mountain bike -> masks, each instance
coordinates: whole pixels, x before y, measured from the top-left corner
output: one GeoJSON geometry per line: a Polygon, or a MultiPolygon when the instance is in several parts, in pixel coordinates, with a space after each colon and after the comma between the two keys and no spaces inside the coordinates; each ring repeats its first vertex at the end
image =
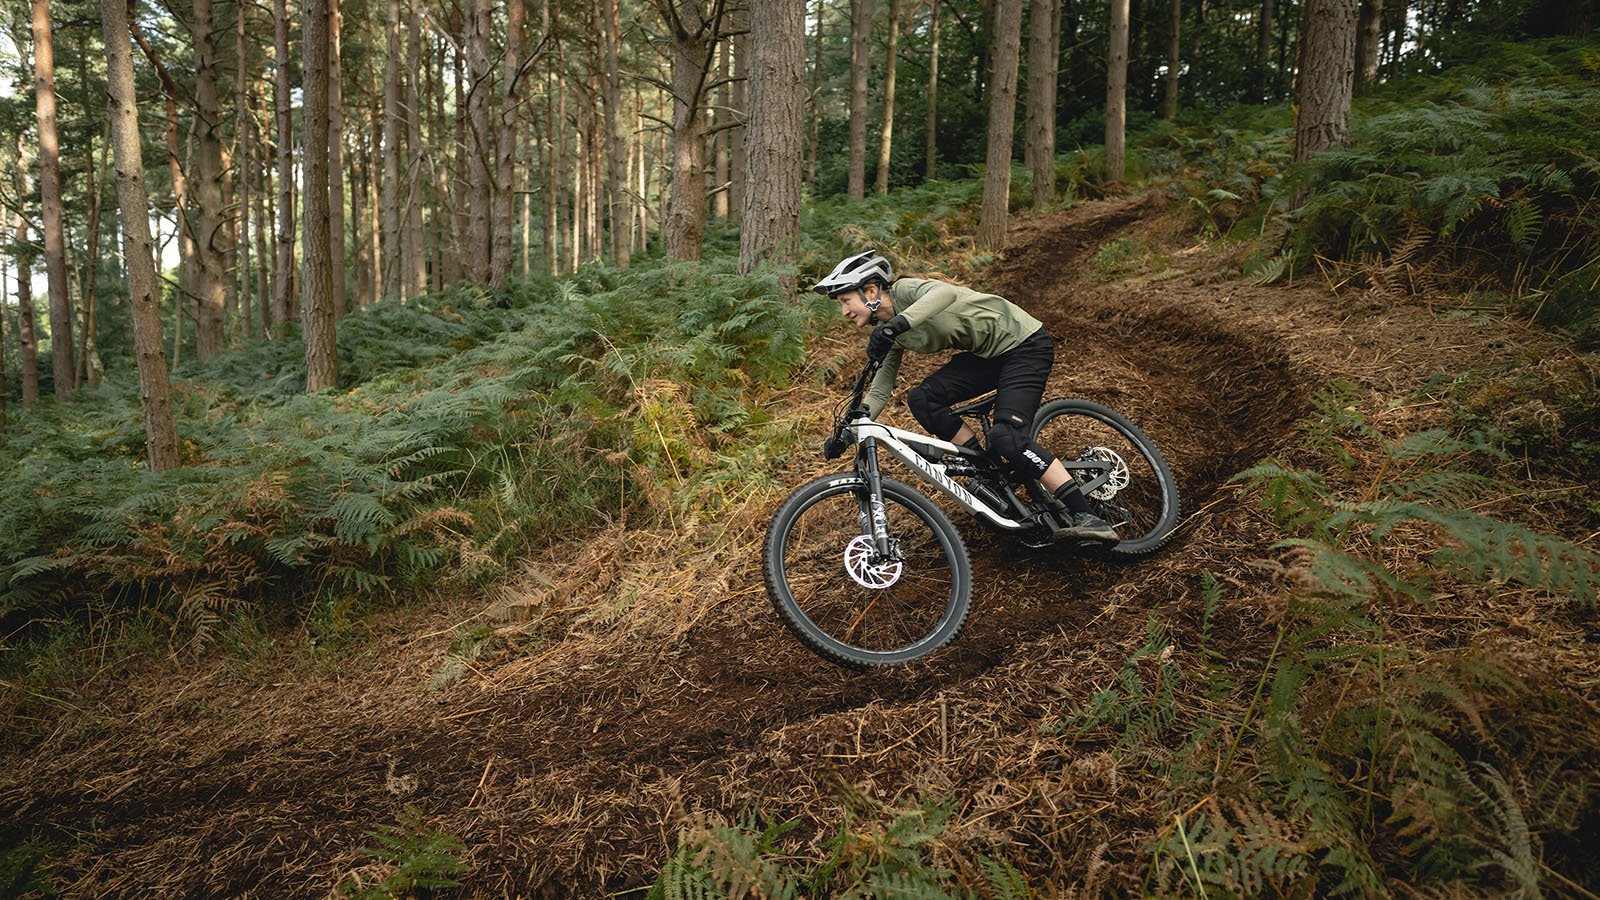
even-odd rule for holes
{"type": "MultiPolygon", "coordinates": [[[[1043,403],[1032,424],[1032,438],[1057,455],[1096,513],[1117,528],[1120,542],[1094,545],[1055,542],[1045,489],[1037,480],[1021,478],[987,453],[874,421],[861,401],[878,365],[869,362],[856,378],[850,397],[841,403],[823,454],[833,460],[854,446],[854,470],[822,476],[798,488],[780,505],[769,527],[763,558],[768,594],[785,625],[809,648],[831,662],[854,669],[910,663],[954,641],[967,620],[971,594],[971,567],[962,539],[946,513],[919,489],[882,473],[880,463],[886,455],[902,462],[913,475],[988,526],[1034,548],[1057,547],[1117,560],[1135,560],[1154,554],[1169,542],[1181,516],[1178,491],[1170,466],[1146,434],[1121,414],[1097,403],[1070,397],[1043,403]]],[[[995,406],[992,395],[953,409],[987,440],[995,406]]]]}

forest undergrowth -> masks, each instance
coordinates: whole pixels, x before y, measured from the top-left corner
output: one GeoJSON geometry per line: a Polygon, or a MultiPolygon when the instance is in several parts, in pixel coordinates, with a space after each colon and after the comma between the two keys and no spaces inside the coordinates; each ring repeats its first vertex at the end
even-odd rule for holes
{"type": "MultiPolygon", "coordinates": [[[[1282,110],[1236,110],[1223,127],[1157,126],[1135,142],[1135,165],[1242,282],[1321,281],[1351,303],[1434,304],[1441,320],[1528,321],[1565,330],[1528,338],[1521,357],[1468,371],[1409,374],[1393,389],[1336,378],[1318,386],[1294,429],[1223,492],[1253,504],[1251,558],[1200,576],[1191,602],[1151,604],[1106,678],[1053,706],[1013,709],[1033,753],[1059,760],[1042,778],[1110,780],[1104,828],[1072,831],[1081,808],[1033,831],[959,795],[961,777],[936,790],[910,778],[889,798],[845,783],[826,823],[802,819],[791,806],[700,808],[681,815],[652,897],[1163,895],[1594,895],[1600,880],[1590,848],[1600,832],[1600,714],[1592,700],[1600,500],[1586,482],[1600,462],[1600,362],[1595,352],[1600,55],[1587,46],[1519,45],[1419,86],[1395,84],[1358,103],[1354,146],[1289,166],[1282,110]]],[[[1,725],[37,745],[75,695],[75,653],[121,640],[120,653],[187,658],[238,651],[236,636],[293,624],[334,653],[354,642],[366,613],[435,593],[486,592],[498,597],[493,618],[455,631],[432,680],[441,689],[483,667],[512,682],[580,632],[592,657],[641,639],[680,639],[728,600],[704,585],[757,543],[760,516],[783,491],[782,461],[812,451],[816,411],[837,399],[826,379],[854,362],[855,345],[823,324],[830,311],[785,294],[782,272],[734,273],[731,231],[709,234],[707,264],[643,263],[630,273],[592,267],[561,281],[534,279],[497,294],[463,288],[356,313],[340,327],[341,389],[304,397],[295,343],[259,344],[185,371],[179,390],[186,467],[160,477],[144,472],[136,390],[112,383],[71,415],[47,402],[6,436],[15,460],[0,480],[0,620],[5,623],[1,725]],[[580,533],[594,538],[553,577],[530,583],[518,566],[580,533]]],[[[802,274],[866,245],[889,252],[901,266],[979,278],[991,260],[970,250],[977,182],[959,182],[808,208],[802,274]]],[[[391,896],[473,882],[472,852],[416,811],[368,837],[366,872],[337,887],[344,895],[391,896]]],[[[1124,236],[1100,246],[1086,270],[1119,291],[1164,274],[1181,245],[1124,236]]],[[[52,838],[7,827],[4,876],[48,886],[52,838]]],[[[1058,161],[1073,200],[1103,195],[1092,149],[1058,161]]]]}

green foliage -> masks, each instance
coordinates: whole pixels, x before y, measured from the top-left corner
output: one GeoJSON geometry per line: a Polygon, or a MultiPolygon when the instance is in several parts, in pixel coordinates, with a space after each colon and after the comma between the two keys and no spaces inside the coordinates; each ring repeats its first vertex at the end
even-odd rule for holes
{"type": "Polygon", "coordinates": [[[933,863],[935,853],[953,854],[940,841],[953,810],[949,804],[930,804],[899,809],[879,807],[871,818],[860,822],[860,810],[877,806],[859,795],[848,795],[839,832],[828,841],[826,858],[809,858],[784,854],[778,843],[795,826],[795,822],[761,826],[754,815],[746,815],[733,825],[714,818],[680,831],[678,848],[668,859],[648,896],[652,900],[761,897],[780,898],[807,896],[886,900],[905,898],[992,898],[996,900],[1025,900],[1032,895],[1021,873],[1005,860],[979,853],[968,868],[983,877],[977,889],[964,884],[956,872],[933,863]]]}
{"type": "MultiPolygon", "coordinates": [[[[1425,263],[1431,276],[1469,285],[1488,280],[1521,294],[1564,297],[1577,284],[1592,284],[1595,274],[1584,269],[1600,252],[1600,229],[1595,218],[1600,176],[1593,136],[1600,127],[1600,96],[1576,43],[1558,41],[1505,47],[1494,67],[1480,63],[1455,70],[1447,77],[1388,86],[1357,109],[1349,148],[1319,152],[1285,181],[1279,199],[1292,200],[1290,243],[1297,258],[1308,263],[1315,256],[1372,265],[1372,277],[1386,286],[1410,286],[1401,280],[1425,263]]],[[[1566,325],[1593,312],[1572,309],[1574,299],[1544,304],[1548,320],[1566,325]]]]}
{"type": "Polygon", "coordinates": [[[686,485],[687,504],[736,491],[775,426],[753,399],[801,360],[811,309],[785,298],[773,271],[739,276],[727,259],[694,265],[646,265],[632,271],[586,270],[556,289],[543,282],[491,294],[456,289],[406,306],[382,304],[346,318],[342,346],[358,360],[351,389],[306,396],[289,387],[283,345],[258,345],[207,364],[205,378],[178,382],[179,432],[186,444],[186,466],[158,477],[145,470],[137,391],[116,383],[71,409],[44,403],[14,435],[0,490],[0,618],[60,613],[109,597],[171,610],[191,634],[206,641],[238,605],[268,600],[290,609],[327,608],[331,623],[403,588],[426,585],[452,569],[460,579],[493,575],[504,558],[532,541],[592,526],[650,497],[655,481],[686,485]],[[636,415],[662,393],[654,385],[687,385],[669,404],[679,449],[657,456],[655,436],[635,431],[636,415]]]}
{"type": "MultiPolygon", "coordinates": [[[[1394,608],[1430,602],[1440,581],[1501,585],[1515,582],[1549,596],[1592,605],[1600,578],[1600,557],[1584,549],[1471,509],[1477,499],[1504,486],[1479,468],[1499,455],[1481,433],[1460,435],[1433,429],[1393,438],[1365,420],[1353,387],[1337,383],[1314,398],[1317,411],[1301,429],[1325,471],[1298,469],[1270,460],[1240,474],[1288,535],[1280,544],[1296,562],[1283,571],[1301,586],[1291,595],[1284,627],[1285,653],[1273,672],[1255,752],[1279,809],[1316,865],[1322,892],[1367,896],[1386,893],[1377,845],[1404,860],[1411,878],[1443,881],[1490,877],[1484,848],[1493,847],[1492,862],[1516,890],[1538,890],[1529,828],[1503,779],[1486,774],[1488,792],[1468,777],[1467,746],[1488,733],[1483,706],[1528,690],[1493,657],[1471,650],[1417,650],[1385,639],[1394,608]],[[1432,547],[1411,564],[1395,563],[1420,547],[1432,547]],[[1338,701],[1325,701],[1336,684],[1338,701]]],[[[1221,854],[1211,866],[1189,866],[1195,878],[1214,884],[1246,856],[1213,822],[1202,834],[1221,854]]],[[[1169,838],[1157,851],[1178,858],[1169,838]]]]}
{"type": "Polygon", "coordinates": [[[1289,824],[1266,810],[1236,805],[1232,822],[1218,811],[1199,813],[1191,822],[1178,815],[1156,848],[1155,882],[1158,895],[1173,896],[1193,891],[1197,896],[1281,896],[1289,893],[1292,886],[1303,883],[1312,870],[1311,848],[1289,824]]]}
{"type": "Polygon", "coordinates": [[[49,847],[46,843],[30,840],[0,850],[0,898],[51,897],[56,895],[49,873],[48,855],[49,847]]]}
{"type": "Polygon", "coordinates": [[[463,857],[466,849],[462,841],[456,836],[427,827],[418,808],[408,805],[402,813],[398,825],[384,826],[368,835],[375,845],[360,850],[387,870],[383,878],[369,886],[356,877],[347,879],[336,888],[337,896],[367,900],[397,900],[435,889],[461,886],[455,877],[470,872],[470,867],[463,857]]]}
{"type": "Polygon", "coordinates": [[[1041,733],[1058,733],[1070,729],[1085,735],[1107,726],[1117,732],[1119,746],[1127,748],[1141,746],[1158,740],[1170,729],[1176,717],[1175,688],[1180,675],[1172,661],[1172,646],[1166,628],[1152,616],[1146,623],[1146,643],[1126,660],[1114,685],[1096,693],[1087,706],[1058,723],[1041,726],[1041,733]]]}

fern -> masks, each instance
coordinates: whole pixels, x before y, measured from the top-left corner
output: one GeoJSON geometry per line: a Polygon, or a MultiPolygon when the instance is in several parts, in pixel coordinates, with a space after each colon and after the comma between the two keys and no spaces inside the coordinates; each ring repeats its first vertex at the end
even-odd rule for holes
{"type": "Polygon", "coordinates": [[[421,810],[407,805],[397,826],[386,826],[368,834],[375,845],[361,849],[390,870],[378,884],[367,886],[354,879],[347,879],[335,890],[339,896],[369,900],[387,900],[413,896],[416,892],[461,886],[455,877],[471,870],[464,858],[465,846],[458,837],[425,826],[421,810]]]}

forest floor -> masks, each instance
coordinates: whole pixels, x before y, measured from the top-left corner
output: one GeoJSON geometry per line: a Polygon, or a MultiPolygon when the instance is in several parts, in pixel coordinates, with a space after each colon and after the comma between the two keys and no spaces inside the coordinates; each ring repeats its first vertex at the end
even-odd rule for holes
{"type": "MultiPolygon", "coordinates": [[[[1047,396],[1076,395],[1106,403],[1143,425],[1174,464],[1187,516],[1174,546],[1152,560],[1124,565],[1036,553],[959,520],[975,570],[973,613],[961,638],[926,662],[887,672],[850,674],[809,655],[778,623],[762,587],[760,545],[773,504],[770,493],[705,527],[611,530],[540,551],[490,595],[457,596],[369,617],[350,647],[337,653],[221,653],[124,665],[85,660],[76,694],[29,721],[0,750],[0,829],[6,838],[48,837],[56,886],[67,896],[316,896],[382,875],[370,835],[415,804],[429,827],[460,836],[467,848],[466,893],[485,896],[594,896],[648,885],[697,810],[799,821],[793,840],[816,843],[836,830],[847,791],[858,805],[953,801],[946,840],[987,847],[1010,843],[1023,872],[1049,892],[1138,893],[1151,838],[1169,820],[1156,779],[1129,769],[1105,744],[1040,733],[1113,681],[1154,617],[1173,624],[1179,670],[1195,661],[1183,638],[1201,618],[1201,575],[1214,574],[1225,594],[1211,627],[1216,648],[1247,672],[1259,672],[1285,588],[1252,562],[1275,556],[1273,525],[1229,479],[1269,454],[1292,448],[1311,393],[1336,378],[1353,382],[1397,432],[1441,423],[1445,405],[1424,393],[1430,375],[1543,358],[1559,345],[1498,316],[1463,315],[1456,300],[1334,292],[1318,277],[1267,287],[1239,277],[1238,248],[1200,243],[1164,194],[1150,193],[1075,205],[1018,221],[1005,254],[972,281],[1033,311],[1056,336],[1057,362],[1047,396]],[[1108,281],[1094,254],[1117,240],[1139,257],[1121,277],[1108,281]]],[[[814,423],[819,442],[858,353],[860,336],[834,333],[781,402],[814,423]],[[831,384],[807,376],[832,366],[831,384]]],[[[771,474],[791,487],[831,467],[808,449],[771,474]]],[[[925,373],[908,362],[903,388],[925,373]]]]}

